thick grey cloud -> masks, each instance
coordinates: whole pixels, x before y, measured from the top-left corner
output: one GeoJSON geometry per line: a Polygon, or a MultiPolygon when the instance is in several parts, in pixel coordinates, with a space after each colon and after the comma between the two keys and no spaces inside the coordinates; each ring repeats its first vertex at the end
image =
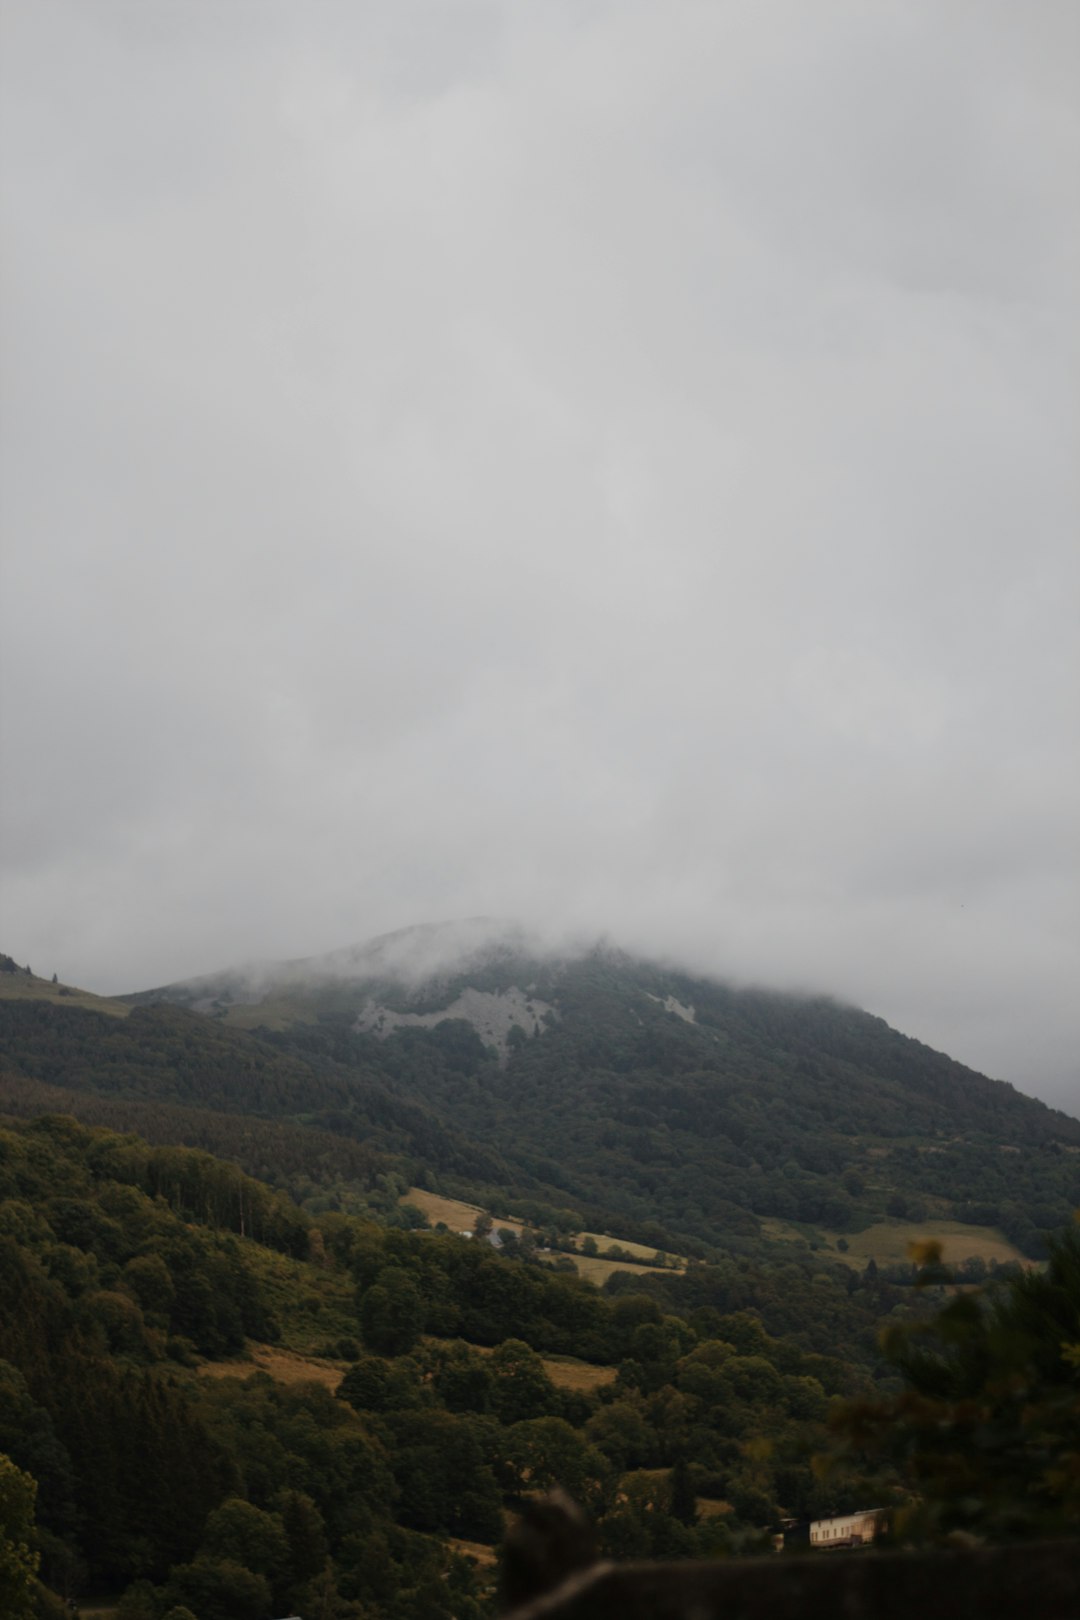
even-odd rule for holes
{"type": "Polygon", "coordinates": [[[5,949],[93,989],[127,989],[253,957],[300,956],[419,920],[485,912],[612,935],[742,979],[833,990],[991,1073],[1077,1108],[1077,755],[1076,225],[1078,13],[1068,0],[815,0],[374,0],[370,1],[3,0],[3,900],[5,949]]]}

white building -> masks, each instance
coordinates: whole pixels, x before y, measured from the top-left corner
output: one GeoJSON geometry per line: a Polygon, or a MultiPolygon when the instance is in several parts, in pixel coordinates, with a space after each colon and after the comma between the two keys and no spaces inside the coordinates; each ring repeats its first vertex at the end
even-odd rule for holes
{"type": "Polygon", "coordinates": [[[857,1510],[851,1514],[811,1521],[809,1538],[811,1548],[827,1550],[868,1545],[881,1535],[885,1527],[885,1512],[881,1509],[857,1510]]]}

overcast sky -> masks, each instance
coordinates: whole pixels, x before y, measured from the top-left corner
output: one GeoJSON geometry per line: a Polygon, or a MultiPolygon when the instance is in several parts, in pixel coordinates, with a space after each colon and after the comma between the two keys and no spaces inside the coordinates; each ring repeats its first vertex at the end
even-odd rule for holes
{"type": "Polygon", "coordinates": [[[1079,1111],[1077,339],[1080,11],[1070,0],[92,0],[3,0],[2,947],[41,972],[103,991],[137,988],[247,959],[315,953],[412,923],[483,912],[590,930],[739,979],[832,991],[985,1071],[1079,1111]]]}

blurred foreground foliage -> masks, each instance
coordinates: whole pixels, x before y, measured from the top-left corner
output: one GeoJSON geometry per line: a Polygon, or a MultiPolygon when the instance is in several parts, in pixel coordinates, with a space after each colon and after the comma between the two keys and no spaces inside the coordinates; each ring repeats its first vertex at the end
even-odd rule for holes
{"type": "MultiPolygon", "coordinates": [[[[903,1391],[883,1399],[847,1402],[832,1419],[846,1462],[874,1460],[892,1470],[900,1491],[893,1524],[894,1538],[914,1542],[974,1538],[994,1541],[1075,1533],[1080,1524],[1080,1227],[1074,1226],[1050,1241],[1046,1268],[1027,1271],[990,1290],[958,1293],[928,1322],[887,1326],[882,1336],[884,1351],[904,1381],[903,1391]]],[[[916,1255],[925,1285],[940,1285],[945,1275],[939,1245],[926,1243],[916,1255]]]]}

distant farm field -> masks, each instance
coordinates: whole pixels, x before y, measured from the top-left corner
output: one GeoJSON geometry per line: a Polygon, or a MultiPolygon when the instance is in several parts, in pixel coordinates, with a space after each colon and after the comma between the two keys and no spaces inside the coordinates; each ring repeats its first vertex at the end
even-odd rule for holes
{"type": "Polygon", "coordinates": [[[579,1276],[599,1286],[613,1273],[622,1271],[640,1275],[673,1275],[685,1268],[661,1268],[630,1262],[586,1256],[576,1252],[571,1257],[579,1276]]]}
{"type": "MultiPolygon", "coordinates": [[[[998,1230],[942,1219],[932,1219],[922,1223],[894,1222],[878,1223],[859,1233],[846,1235],[848,1251],[838,1257],[861,1268],[872,1256],[877,1264],[908,1261],[910,1244],[934,1240],[941,1242],[946,1262],[958,1262],[971,1258],[1002,1262],[1024,1259],[1022,1252],[998,1230]]],[[[825,1233],[832,1246],[843,1234],[825,1233]]]]}
{"type": "MultiPolygon", "coordinates": [[[[593,1237],[602,1257],[606,1249],[614,1245],[622,1249],[628,1254],[650,1263],[657,1251],[655,1246],[651,1247],[643,1244],[601,1233],[593,1232],[591,1233],[581,1233],[575,1240],[579,1247],[586,1238],[593,1237]]],[[[672,1258],[682,1259],[682,1257],[672,1256],[672,1258]]]]}
{"type": "Polygon", "coordinates": [[[498,1554],[496,1548],[486,1544],[455,1537],[448,1536],[444,1538],[447,1545],[462,1556],[475,1562],[478,1567],[485,1570],[495,1570],[498,1565],[498,1554]]]}
{"type": "MultiPolygon", "coordinates": [[[[845,1234],[822,1230],[819,1235],[826,1243],[831,1257],[861,1270],[871,1258],[878,1264],[895,1264],[910,1260],[909,1245],[935,1240],[942,1244],[946,1262],[958,1263],[969,1258],[980,1258],[988,1262],[1026,1261],[1020,1251],[997,1229],[972,1225],[943,1218],[931,1218],[924,1222],[885,1221],[877,1223],[858,1233],[845,1234]],[[836,1246],[841,1239],[847,1240],[847,1252],[838,1250],[836,1246]]],[[[807,1232],[779,1220],[767,1219],[761,1223],[768,1236],[787,1241],[806,1240],[807,1232]]]]}
{"type": "MultiPolygon", "coordinates": [[[[245,1379],[257,1372],[265,1372],[277,1382],[287,1385],[317,1383],[334,1394],[344,1378],[348,1366],[344,1362],[302,1355],[284,1348],[255,1341],[248,1341],[245,1357],[203,1362],[196,1371],[200,1377],[245,1379]]],[[[542,1357],[544,1369],[557,1388],[584,1393],[589,1393],[611,1383],[617,1374],[614,1366],[590,1364],[568,1356],[542,1357]]],[[[493,1346],[472,1345],[472,1349],[486,1355],[492,1353],[493,1346]]],[[[438,1346],[439,1340],[428,1337],[427,1343],[438,1346]]]]}
{"type": "MultiPolygon", "coordinates": [[[[433,1227],[442,1221],[455,1234],[472,1230],[478,1215],[482,1213],[480,1206],[427,1191],[413,1186],[400,1201],[418,1207],[426,1216],[433,1227]]],[[[639,1273],[660,1269],[630,1262],[583,1255],[577,1249],[571,1256],[578,1275],[600,1287],[613,1272],[624,1271],[639,1273]]],[[[591,1235],[601,1250],[614,1245],[645,1261],[650,1261],[656,1251],[645,1245],[604,1234],[580,1234],[577,1241],[591,1235]]],[[[493,1216],[493,1231],[504,1227],[519,1234],[528,1228],[521,1221],[493,1216]]]]}
{"type": "Polygon", "coordinates": [[[400,1201],[418,1207],[427,1217],[432,1226],[442,1221],[452,1232],[471,1230],[481,1210],[478,1206],[433,1193],[417,1187],[410,1187],[400,1201]]]}
{"type": "Polygon", "coordinates": [[[266,1372],[277,1382],[288,1385],[307,1383],[318,1383],[334,1394],[344,1377],[345,1368],[330,1361],[305,1357],[282,1348],[251,1341],[247,1348],[247,1360],[206,1361],[197,1369],[200,1376],[218,1378],[247,1378],[258,1372],[266,1372]]]}
{"type": "MultiPolygon", "coordinates": [[[[472,1230],[477,1217],[483,1212],[479,1206],[433,1193],[417,1187],[411,1187],[401,1199],[402,1203],[413,1205],[424,1213],[433,1227],[441,1221],[453,1232],[458,1233],[472,1230]]],[[[514,1219],[492,1216],[493,1230],[505,1228],[520,1234],[524,1224],[514,1219]]]]}
{"type": "MultiPolygon", "coordinates": [[[[617,1368],[610,1365],[588,1363],[573,1357],[561,1356],[541,1357],[544,1369],[556,1387],[581,1392],[588,1392],[605,1386],[615,1380],[617,1368]]],[[[469,1349],[484,1356],[493,1354],[497,1346],[469,1343],[469,1349]]],[[[442,1341],[428,1334],[423,1342],[436,1347],[442,1341]]]]}
{"type": "Polygon", "coordinates": [[[616,1368],[609,1365],[594,1365],[569,1357],[543,1357],[543,1364],[548,1375],[557,1387],[583,1393],[590,1393],[613,1382],[616,1375],[616,1368]]]}

